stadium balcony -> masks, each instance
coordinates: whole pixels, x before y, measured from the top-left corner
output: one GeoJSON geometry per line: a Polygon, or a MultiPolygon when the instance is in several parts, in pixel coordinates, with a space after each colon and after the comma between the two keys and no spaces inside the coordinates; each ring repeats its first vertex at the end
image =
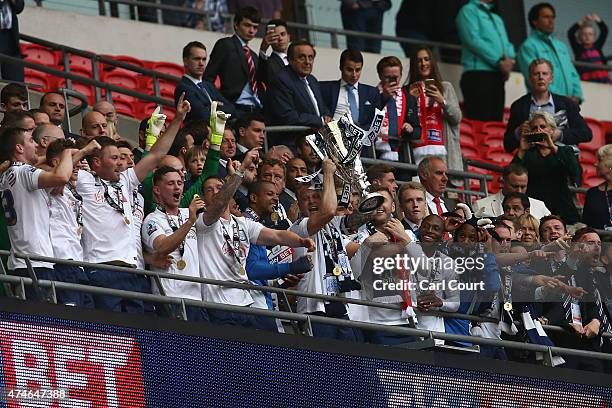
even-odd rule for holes
{"type": "MultiPolygon", "coordinates": [[[[612,400],[610,376],[552,367],[553,357],[572,356],[612,360],[612,355],[517,342],[470,337],[299,314],[290,310],[279,312],[230,306],[170,297],[41,280],[29,269],[29,279],[7,275],[0,263],[0,281],[10,296],[0,298],[0,333],[5,387],[13,393],[33,384],[56,393],[49,406],[116,406],[120,407],[279,406],[325,407],[330,406],[396,407],[481,406],[608,406],[612,400]],[[56,305],[56,290],[71,290],[135,298],[156,304],[164,316],[137,316],[56,305]],[[276,334],[186,321],[186,305],[265,316],[281,320],[287,334],[276,334]],[[417,336],[422,341],[398,348],[311,338],[313,322],[417,336]],[[480,345],[498,346],[541,355],[543,366],[476,358],[480,345]],[[471,347],[438,346],[434,340],[469,342],[471,347]],[[26,299],[23,287],[34,286],[37,299],[26,299]]],[[[183,69],[169,60],[159,61],[132,56],[110,54],[108,50],[92,52],[47,41],[31,35],[22,35],[27,83],[34,84],[31,94],[65,87],[82,109],[104,96],[112,100],[120,114],[136,121],[148,116],[158,104],[172,117],[174,105],[171,92],[183,69]]],[[[499,190],[500,168],[512,158],[503,151],[504,122],[481,123],[464,119],[461,124],[461,145],[467,171],[448,174],[465,179],[465,187],[448,191],[477,198],[499,190]]],[[[301,296],[388,309],[400,306],[304,293],[290,290],[187,277],[116,267],[95,265],[99,268],[145,275],[153,279],[167,278],[271,292],[290,305],[289,298],[301,296]]],[[[594,154],[612,128],[612,122],[588,119],[595,138],[581,150],[580,160],[584,170],[584,187],[598,184],[593,165],[594,154]]],[[[27,395],[10,394],[7,406],[30,406],[27,395]]],[[[84,263],[23,255],[28,259],[88,266],[84,263]]],[[[450,317],[486,321],[482,316],[444,314],[450,317]]],[[[398,162],[397,167],[414,171],[415,165],[398,162]]],[[[546,331],[565,330],[555,326],[543,326],[546,331]]],[[[292,130],[269,127],[268,132],[292,130]]],[[[366,164],[376,163],[378,159],[363,159],[366,164]]],[[[182,42],[172,49],[178,55],[182,42]]]]}
{"type": "MultiPolygon", "coordinates": [[[[611,399],[610,376],[550,366],[565,355],[612,361],[610,354],[519,342],[426,331],[408,327],[390,326],[295,313],[290,309],[279,311],[235,306],[54,281],[39,280],[28,265],[29,278],[7,275],[1,267],[0,282],[10,296],[0,297],[0,334],[5,384],[9,406],[34,406],[23,403],[42,396],[17,393],[44,389],[46,401],[68,403],[75,407],[97,402],[99,406],[134,407],[237,406],[289,406],[312,407],[333,406],[394,407],[489,406],[606,407],[611,399]],[[64,290],[136,299],[158,306],[162,316],[116,313],[57,305],[57,291],[64,290]],[[186,321],[188,306],[241,313],[277,319],[283,324],[284,334],[186,321]],[[311,337],[313,322],[417,337],[416,341],[394,347],[344,342],[311,337]],[[543,358],[541,365],[492,360],[477,357],[480,347],[485,345],[538,354],[543,358]],[[34,288],[34,299],[25,299],[25,287],[34,288]]],[[[274,293],[288,305],[290,297],[307,297],[386,309],[400,309],[399,305],[308,293],[285,289],[79,262],[17,253],[28,262],[35,260],[118,271],[147,276],[158,281],[164,278],[274,293]]],[[[444,316],[486,322],[492,319],[479,316],[437,312],[444,316]]],[[[565,330],[555,326],[542,326],[547,331],[565,330]]]]}

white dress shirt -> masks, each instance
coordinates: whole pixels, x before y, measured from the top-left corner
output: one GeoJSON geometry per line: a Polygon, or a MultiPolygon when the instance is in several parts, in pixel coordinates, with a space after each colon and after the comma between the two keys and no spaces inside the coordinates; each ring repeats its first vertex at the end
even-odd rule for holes
{"type": "Polygon", "coordinates": [[[301,79],[305,84],[306,90],[310,97],[316,112],[316,116],[321,116],[317,101],[315,96],[306,77],[301,78],[301,79]]]}
{"type": "MultiPolygon", "coordinates": [[[[437,213],[438,212],[436,204],[434,201],[434,197],[431,193],[427,192],[426,193],[426,201],[429,208],[432,214],[436,214],[440,216],[442,215],[437,213]]],[[[447,212],[448,210],[443,199],[441,197],[440,199],[440,204],[443,211],[443,212],[447,212]]]]}
{"type": "MultiPolygon", "coordinates": [[[[350,112],[350,106],[348,98],[348,92],[346,86],[347,82],[341,79],[340,86],[336,108],[333,116],[333,120],[337,120],[341,118],[346,112],[350,112]]],[[[359,108],[358,82],[353,85],[354,89],[352,91],[355,98],[357,108],[359,108]]]]}

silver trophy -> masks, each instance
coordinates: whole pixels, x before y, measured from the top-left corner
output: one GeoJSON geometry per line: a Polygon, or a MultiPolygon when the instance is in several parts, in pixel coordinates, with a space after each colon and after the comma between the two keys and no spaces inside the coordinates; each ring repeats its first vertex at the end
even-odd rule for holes
{"type": "MultiPolygon", "coordinates": [[[[337,121],[330,121],[319,133],[306,136],[307,141],[317,155],[322,159],[331,158],[337,165],[336,175],[342,179],[343,183],[342,195],[339,201],[340,205],[349,206],[352,191],[358,192],[361,198],[358,208],[359,213],[366,214],[373,212],[383,204],[385,198],[381,194],[369,191],[371,185],[367,180],[360,157],[362,145],[371,146],[378,135],[384,118],[384,112],[377,110],[370,128],[367,132],[353,123],[349,112],[337,121]]],[[[318,175],[320,171],[315,174],[303,177],[301,182],[309,182],[318,175]]]]}

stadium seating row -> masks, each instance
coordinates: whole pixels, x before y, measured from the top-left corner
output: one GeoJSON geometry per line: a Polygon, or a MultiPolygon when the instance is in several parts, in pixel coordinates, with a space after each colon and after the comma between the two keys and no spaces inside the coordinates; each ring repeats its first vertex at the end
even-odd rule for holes
{"type": "MultiPolygon", "coordinates": [[[[460,143],[464,157],[499,166],[505,166],[511,162],[513,155],[504,151],[503,140],[509,109],[505,109],[504,122],[481,122],[463,119],[460,128],[460,143]]],[[[587,117],[587,123],[593,132],[593,141],[580,145],[580,162],[583,168],[583,186],[590,187],[600,184],[603,180],[597,176],[594,165],[596,149],[606,143],[606,133],[612,133],[612,123],[604,123],[587,117]]],[[[98,70],[101,81],[111,84],[135,90],[148,95],[154,95],[153,79],[135,72],[99,62],[98,70]]],[[[21,43],[24,60],[63,70],[63,55],[61,51],[56,51],[38,44],[21,43]]],[[[113,92],[112,99],[118,113],[139,119],[148,115],[155,107],[154,103],[143,101],[131,96],[113,92]]],[[[117,60],[178,77],[183,75],[183,67],[174,63],[148,61],[129,56],[106,56],[117,60]]],[[[56,77],[34,70],[26,68],[25,73],[26,82],[33,83],[42,86],[45,91],[65,87],[66,83],[65,79],[56,77]]],[[[74,74],[93,79],[92,63],[90,58],[69,54],[70,70],[74,74]]],[[[160,97],[172,100],[176,83],[165,79],[158,79],[160,97]]],[[[89,104],[95,103],[95,92],[92,86],[73,81],[72,88],[88,97],[89,104]]],[[[498,174],[469,165],[468,171],[493,175],[495,180],[488,182],[488,188],[491,193],[497,192],[500,186],[498,174]]],[[[479,190],[479,183],[474,180],[470,185],[470,190],[479,190]]],[[[174,110],[166,108],[165,112],[171,119],[174,115],[174,110]]]]}

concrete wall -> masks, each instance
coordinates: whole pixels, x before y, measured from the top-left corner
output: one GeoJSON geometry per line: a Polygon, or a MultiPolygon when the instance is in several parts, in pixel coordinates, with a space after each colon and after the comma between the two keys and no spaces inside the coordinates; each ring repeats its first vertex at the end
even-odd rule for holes
{"type": "MultiPolygon", "coordinates": [[[[181,49],[187,42],[195,40],[201,41],[211,50],[216,40],[224,36],[215,33],[148,23],[86,15],[35,7],[28,7],[20,16],[20,26],[23,33],[78,48],[104,54],[128,55],[147,60],[181,63],[181,49]]],[[[583,115],[597,119],[612,121],[612,111],[607,106],[606,101],[612,101],[612,86],[594,84],[582,82],[586,100],[582,107],[583,115]]],[[[318,47],[314,70],[314,74],[319,80],[335,79],[339,77],[338,62],[341,50],[318,47]]],[[[522,75],[514,73],[506,85],[506,106],[525,93],[522,75]]],[[[375,67],[380,55],[366,54],[362,82],[372,84],[378,83],[375,67]]],[[[442,75],[454,84],[460,98],[459,82],[461,66],[442,64],[442,75]]],[[[408,61],[405,57],[401,59],[405,65],[404,74],[407,74],[408,61]]],[[[251,46],[258,50],[259,43],[257,39],[251,46]]]]}

